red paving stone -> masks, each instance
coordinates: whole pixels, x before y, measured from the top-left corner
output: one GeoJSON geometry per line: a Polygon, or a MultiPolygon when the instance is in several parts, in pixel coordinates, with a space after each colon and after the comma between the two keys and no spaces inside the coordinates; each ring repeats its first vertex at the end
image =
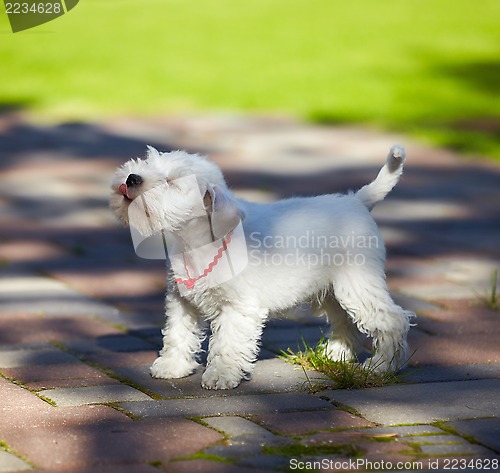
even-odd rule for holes
{"type": "Polygon", "coordinates": [[[96,378],[102,378],[107,376],[104,373],[83,363],[69,363],[67,364],[55,364],[33,365],[7,369],[2,369],[2,372],[7,376],[23,383],[54,380],[61,379],[96,378]]]}
{"type": "Polygon", "coordinates": [[[448,303],[446,310],[434,311],[426,311],[425,315],[418,317],[416,329],[410,330],[409,339],[411,350],[416,350],[409,364],[416,365],[441,365],[492,363],[500,363],[500,326],[497,312],[484,307],[478,307],[477,301],[464,300],[459,302],[448,303]]]}
{"type": "Polygon", "coordinates": [[[460,314],[456,314],[458,319],[454,319],[453,313],[448,320],[444,317],[440,320],[433,319],[426,317],[419,317],[418,322],[418,328],[423,331],[435,335],[456,335],[481,334],[488,338],[496,337],[497,341],[500,337],[500,325],[497,320],[481,318],[474,319],[472,312],[471,316],[467,316],[468,320],[460,319],[460,314]]]}
{"type": "Polygon", "coordinates": [[[3,243],[0,243],[0,258],[10,262],[19,262],[61,259],[68,256],[68,252],[57,246],[44,241],[34,240],[17,240],[3,243]]]}
{"type": "Polygon", "coordinates": [[[109,367],[138,366],[151,365],[158,356],[158,351],[149,351],[114,353],[99,353],[88,356],[88,359],[102,366],[109,367]]]}
{"type": "Polygon", "coordinates": [[[0,344],[20,344],[27,343],[61,341],[70,339],[89,338],[95,338],[106,335],[122,334],[124,333],[104,323],[89,317],[74,316],[68,317],[47,318],[36,314],[12,313],[0,313],[0,344]]]}
{"type": "Polygon", "coordinates": [[[11,425],[3,429],[2,438],[16,451],[28,457],[37,467],[57,471],[70,471],[77,468],[86,468],[106,464],[163,462],[167,463],[173,458],[192,454],[222,439],[222,435],[187,419],[169,419],[134,421],[127,419],[121,420],[106,418],[101,411],[97,417],[93,415],[78,419],[72,414],[65,423],[60,420],[50,425],[25,426],[11,425]]]}
{"type": "MultiPolygon", "coordinates": [[[[165,286],[165,268],[160,264],[155,268],[147,267],[143,268],[139,267],[134,267],[125,269],[117,268],[102,268],[97,267],[83,268],[76,268],[52,271],[48,270],[50,274],[58,279],[63,281],[71,287],[83,293],[93,297],[132,297],[145,296],[153,294],[163,293],[165,286]]],[[[132,244],[129,251],[133,252],[132,244]]]]}
{"type": "Polygon", "coordinates": [[[418,327],[435,334],[453,334],[476,333],[483,333],[488,336],[500,335],[499,312],[482,307],[478,307],[469,301],[463,301],[461,308],[451,310],[431,311],[426,311],[425,316],[418,317],[418,327]]]}
{"type": "Polygon", "coordinates": [[[60,426],[84,425],[99,425],[100,423],[127,422],[132,420],[124,414],[110,407],[98,405],[70,407],[55,407],[45,402],[40,400],[44,404],[39,409],[31,411],[24,409],[15,409],[10,412],[11,420],[9,427],[10,431],[15,432],[27,429],[49,428],[50,429],[60,426]]]}
{"type": "MultiPolygon", "coordinates": [[[[87,468],[69,468],[64,471],[67,473],[157,473],[160,471],[157,467],[149,465],[143,464],[119,464],[115,465],[107,465],[95,466],[87,468]]],[[[38,469],[34,470],[28,470],[32,473],[52,473],[54,470],[43,470],[38,469]]]]}
{"type": "Polygon", "coordinates": [[[20,382],[28,388],[38,390],[55,388],[70,387],[91,386],[105,384],[115,384],[119,382],[102,372],[83,363],[75,363],[71,364],[56,364],[34,365],[0,370],[6,376],[20,382]]]}
{"type": "Polygon", "coordinates": [[[369,427],[375,425],[368,421],[341,410],[332,410],[328,411],[302,412],[291,413],[260,415],[253,418],[271,431],[284,435],[301,435],[315,431],[334,429],[345,429],[352,428],[369,427]]]}
{"type": "Polygon", "coordinates": [[[498,334],[495,332],[491,334],[477,333],[457,335],[450,335],[444,334],[431,336],[423,333],[417,330],[410,330],[408,338],[411,352],[414,352],[409,363],[411,366],[430,365],[460,365],[490,363],[500,363],[500,346],[498,342],[498,334]]]}
{"type": "Polygon", "coordinates": [[[416,350],[411,360],[410,365],[445,365],[491,363],[500,363],[500,346],[498,342],[500,335],[499,312],[490,309],[478,300],[463,299],[461,300],[440,300],[436,302],[444,307],[443,310],[426,311],[416,319],[417,327],[409,332],[409,340],[411,351],[416,350]]]}
{"type": "Polygon", "coordinates": [[[65,388],[88,387],[95,386],[120,384],[119,380],[107,377],[101,378],[90,378],[68,379],[56,379],[48,381],[31,382],[25,383],[25,386],[36,391],[47,390],[45,389],[65,388]]]}
{"type": "Polygon", "coordinates": [[[27,414],[28,416],[35,415],[41,412],[46,413],[51,410],[51,406],[34,394],[6,379],[0,377],[0,425],[4,425],[13,421],[18,416],[27,414]]]}

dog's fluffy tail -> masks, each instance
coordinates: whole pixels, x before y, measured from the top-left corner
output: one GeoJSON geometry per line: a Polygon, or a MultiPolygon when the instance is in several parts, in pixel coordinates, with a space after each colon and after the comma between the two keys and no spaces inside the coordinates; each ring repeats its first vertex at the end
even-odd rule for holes
{"type": "Polygon", "coordinates": [[[394,187],[397,183],[403,171],[403,167],[406,157],[406,153],[405,148],[401,145],[396,145],[391,148],[387,158],[386,164],[382,168],[374,181],[358,190],[355,195],[363,202],[366,207],[370,210],[379,202],[383,200],[386,196],[394,187]]]}

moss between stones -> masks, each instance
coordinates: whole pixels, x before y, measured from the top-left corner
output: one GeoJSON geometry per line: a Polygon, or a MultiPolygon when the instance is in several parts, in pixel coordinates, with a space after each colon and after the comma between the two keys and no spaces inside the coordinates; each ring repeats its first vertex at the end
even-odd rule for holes
{"type": "Polygon", "coordinates": [[[310,446],[306,446],[299,443],[273,447],[264,445],[263,450],[264,454],[288,457],[318,456],[320,455],[342,455],[350,457],[359,457],[362,455],[360,451],[356,449],[353,445],[330,445],[310,446]]]}

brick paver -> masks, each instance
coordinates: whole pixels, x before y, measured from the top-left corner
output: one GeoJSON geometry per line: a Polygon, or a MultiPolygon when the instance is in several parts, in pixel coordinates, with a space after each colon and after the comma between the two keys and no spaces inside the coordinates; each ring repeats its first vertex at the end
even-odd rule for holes
{"type": "Polygon", "coordinates": [[[113,384],[112,385],[53,389],[40,391],[41,395],[53,401],[59,406],[75,406],[91,404],[102,404],[126,401],[146,401],[151,398],[138,390],[126,385],[120,384],[117,385],[113,384]]]}
{"type": "Polygon", "coordinates": [[[300,412],[260,415],[255,416],[255,419],[271,430],[277,432],[282,435],[288,435],[295,436],[304,434],[315,431],[335,429],[346,429],[372,426],[373,424],[367,420],[341,410],[329,410],[329,411],[300,412]]]}
{"type": "MultiPolygon", "coordinates": [[[[500,356],[498,310],[488,306],[493,271],[500,270],[500,167],[482,160],[466,161],[449,151],[429,148],[401,137],[362,129],[306,125],[287,118],[216,116],[143,119],[123,118],[96,124],[31,125],[20,114],[0,112],[0,210],[2,214],[0,244],[0,471],[87,473],[193,473],[266,473],[288,469],[293,458],[303,461],[402,461],[406,469],[416,471],[411,462],[422,461],[425,469],[447,459],[477,460],[498,458],[500,415],[498,400],[500,356]],[[152,380],[148,369],[160,349],[164,299],[164,262],[141,260],[134,255],[129,233],[118,225],[108,209],[109,181],[115,167],[130,158],[143,155],[147,143],[163,150],[179,148],[209,154],[222,166],[230,186],[243,196],[262,201],[291,196],[345,191],[365,184],[375,176],[391,144],[405,142],[409,157],[402,183],[373,211],[388,246],[387,272],[390,289],[397,303],[418,313],[417,326],[411,329],[409,340],[413,354],[404,384],[364,390],[308,393],[305,373],[275,357],[280,351],[301,346],[301,339],[313,345],[325,331],[324,320],[311,317],[307,305],[290,312],[282,321],[271,321],[263,336],[263,349],[251,380],[229,392],[206,391],[200,387],[202,369],[186,379],[152,380]]],[[[324,471],[338,470],[333,462],[324,471]]],[[[374,470],[367,463],[357,469],[374,470]]]]}
{"type": "Polygon", "coordinates": [[[31,470],[33,468],[28,463],[19,458],[13,454],[6,451],[0,449],[0,472],[4,473],[5,472],[14,472],[31,470]]]}
{"type": "Polygon", "coordinates": [[[331,407],[329,403],[314,396],[300,393],[279,394],[233,395],[229,394],[208,396],[197,398],[186,398],[154,401],[124,402],[120,404],[123,409],[139,417],[181,417],[227,415],[251,415],[255,413],[263,413],[286,412],[297,410],[311,410],[331,407]]]}
{"type": "Polygon", "coordinates": [[[433,423],[433,422],[490,416],[500,416],[500,398],[498,394],[500,387],[500,379],[489,379],[484,380],[457,382],[424,383],[412,385],[396,385],[353,392],[342,390],[321,393],[333,401],[352,406],[370,421],[386,425],[433,423]]]}
{"type": "Polygon", "coordinates": [[[101,321],[95,320],[92,318],[81,316],[59,316],[56,318],[48,317],[44,314],[37,314],[15,313],[5,312],[0,319],[0,344],[20,344],[41,343],[60,342],[83,337],[96,338],[111,334],[122,334],[117,329],[101,321]],[[28,331],[24,328],[28,326],[32,329],[28,331]]]}

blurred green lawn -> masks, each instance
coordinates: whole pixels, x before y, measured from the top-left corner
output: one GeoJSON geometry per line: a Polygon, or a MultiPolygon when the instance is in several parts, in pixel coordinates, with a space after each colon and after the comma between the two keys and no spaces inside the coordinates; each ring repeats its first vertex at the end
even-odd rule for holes
{"type": "Polygon", "coordinates": [[[122,0],[80,0],[78,6],[63,17],[34,29],[12,35],[5,14],[0,11],[0,107],[19,106],[52,118],[91,119],[120,114],[144,115],[199,111],[235,111],[285,113],[302,118],[327,123],[362,123],[389,130],[399,131],[466,152],[500,156],[500,0],[357,0],[340,2],[332,0],[197,0],[152,0],[145,2],[122,0]]]}

